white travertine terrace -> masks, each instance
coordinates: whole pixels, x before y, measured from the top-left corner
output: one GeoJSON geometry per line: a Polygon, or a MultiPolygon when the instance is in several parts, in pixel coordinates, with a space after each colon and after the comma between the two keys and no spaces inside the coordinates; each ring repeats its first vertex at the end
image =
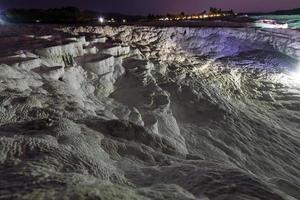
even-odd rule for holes
{"type": "Polygon", "coordinates": [[[215,200],[294,200],[300,197],[300,142],[299,135],[300,85],[291,74],[298,67],[300,54],[300,36],[297,30],[267,30],[247,28],[163,28],[128,26],[114,27],[95,27],[91,26],[73,27],[61,26],[7,25],[0,28],[0,199],[96,199],[215,200]]]}

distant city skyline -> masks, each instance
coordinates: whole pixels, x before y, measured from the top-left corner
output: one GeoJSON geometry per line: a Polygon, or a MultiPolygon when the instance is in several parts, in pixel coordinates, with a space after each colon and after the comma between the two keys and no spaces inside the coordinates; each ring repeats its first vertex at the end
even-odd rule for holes
{"type": "Polygon", "coordinates": [[[228,10],[232,9],[237,12],[266,12],[278,10],[282,10],[296,8],[300,8],[300,0],[229,0],[61,0],[57,1],[53,0],[52,1],[40,0],[0,0],[0,9],[15,8],[49,8],[67,6],[75,6],[83,10],[87,9],[102,12],[114,12],[128,14],[140,14],[145,15],[149,13],[158,14],[175,13],[182,12],[191,13],[200,12],[204,10],[207,10],[211,7],[216,7],[224,10],[228,10]]]}

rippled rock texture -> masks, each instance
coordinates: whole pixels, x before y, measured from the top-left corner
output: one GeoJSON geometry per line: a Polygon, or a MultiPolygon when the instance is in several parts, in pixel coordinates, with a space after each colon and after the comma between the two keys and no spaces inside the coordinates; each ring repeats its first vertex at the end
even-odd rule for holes
{"type": "Polygon", "coordinates": [[[0,199],[148,199],[163,200],[168,199],[193,200],[291,200],[300,199],[300,81],[297,75],[300,53],[300,41],[299,32],[290,30],[267,31],[254,29],[206,28],[99,27],[23,26],[7,25],[0,28],[0,199]]]}

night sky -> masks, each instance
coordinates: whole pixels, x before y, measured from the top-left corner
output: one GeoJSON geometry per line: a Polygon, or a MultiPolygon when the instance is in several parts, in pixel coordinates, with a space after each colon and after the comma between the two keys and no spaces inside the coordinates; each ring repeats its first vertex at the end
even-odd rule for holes
{"type": "Polygon", "coordinates": [[[46,8],[53,7],[72,6],[76,6],[82,9],[90,9],[101,12],[116,12],[130,14],[142,14],[144,15],[150,13],[159,14],[180,12],[183,11],[187,13],[198,12],[209,9],[209,7],[216,7],[224,9],[233,9],[238,12],[255,12],[279,10],[283,9],[300,8],[300,0],[0,0],[0,10],[3,9],[15,7],[20,8],[46,8]]]}

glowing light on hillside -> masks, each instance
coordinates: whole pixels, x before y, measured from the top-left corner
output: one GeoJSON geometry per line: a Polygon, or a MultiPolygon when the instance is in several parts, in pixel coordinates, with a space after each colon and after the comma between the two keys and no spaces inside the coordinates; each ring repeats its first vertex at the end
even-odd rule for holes
{"type": "Polygon", "coordinates": [[[288,28],[288,24],[286,23],[280,23],[275,20],[271,20],[266,19],[262,20],[259,20],[255,22],[255,26],[261,28],[268,28],[275,29],[273,28],[280,29],[286,29],[288,28]]]}
{"type": "Polygon", "coordinates": [[[297,77],[300,83],[300,63],[299,61],[295,74],[296,72],[297,77]]]}
{"type": "Polygon", "coordinates": [[[295,70],[292,72],[290,74],[291,77],[293,82],[299,84],[300,84],[300,61],[299,61],[297,66],[295,70]]]}
{"type": "Polygon", "coordinates": [[[4,25],[5,23],[5,22],[1,17],[0,15],[0,25],[4,25]]]}

